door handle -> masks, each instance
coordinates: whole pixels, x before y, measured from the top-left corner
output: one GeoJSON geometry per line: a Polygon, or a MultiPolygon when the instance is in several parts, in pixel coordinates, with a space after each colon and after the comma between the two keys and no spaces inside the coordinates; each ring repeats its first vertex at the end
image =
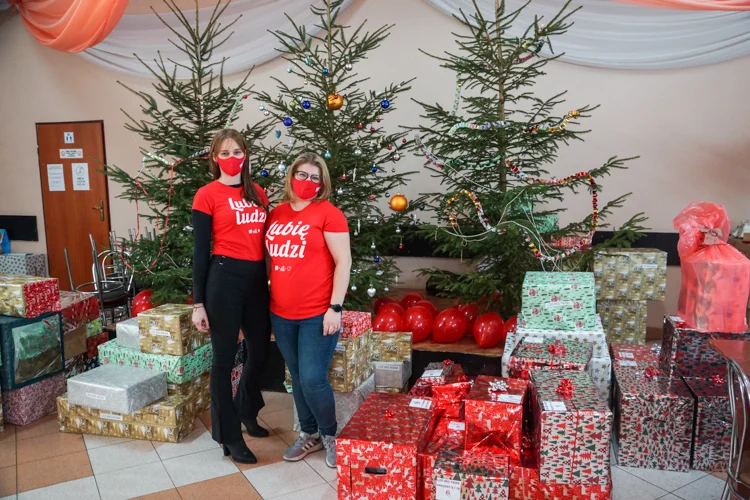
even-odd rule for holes
{"type": "Polygon", "coordinates": [[[104,221],[105,220],[104,215],[104,204],[103,200],[100,200],[99,205],[97,206],[92,207],[92,210],[97,210],[99,211],[100,221],[104,221]]]}

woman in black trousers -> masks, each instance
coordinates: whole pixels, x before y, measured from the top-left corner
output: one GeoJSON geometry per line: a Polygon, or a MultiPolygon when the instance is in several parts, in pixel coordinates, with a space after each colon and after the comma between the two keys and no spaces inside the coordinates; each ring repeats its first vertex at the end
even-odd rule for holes
{"type": "Polygon", "coordinates": [[[193,230],[195,240],[193,274],[194,301],[193,322],[200,331],[210,332],[213,351],[210,386],[211,393],[212,436],[236,462],[254,464],[257,460],[242,438],[241,423],[253,437],[267,437],[270,433],[257,423],[257,416],[264,403],[260,388],[260,377],[267,364],[270,340],[269,295],[264,240],[268,200],[263,190],[251,180],[248,150],[243,137],[236,130],[226,129],[216,134],[209,150],[209,163],[214,180],[196,192],[192,208],[193,230]],[[232,400],[231,377],[241,328],[248,353],[236,397],[232,400]]]}

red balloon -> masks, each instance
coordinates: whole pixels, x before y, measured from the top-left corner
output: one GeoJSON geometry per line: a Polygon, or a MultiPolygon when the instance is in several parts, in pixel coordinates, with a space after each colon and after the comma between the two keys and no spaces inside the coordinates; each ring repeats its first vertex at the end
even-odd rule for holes
{"type": "Polygon", "coordinates": [[[475,320],[473,328],[473,335],[480,347],[486,348],[495,346],[502,342],[505,343],[506,333],[505,324],[502,318],[494,312],[490,312],[480,316],[475,320]]]}
{"type": "Polygon", "coordinates": [[[377,315],[388,312],[392,312],[400,316],[404,315],[404,310],[399,303],[387,303],[382,305],[380,309],[376,314],[377,315]]]}
{"type": "Polygon", "coordinates": [[[149,302],[151,301],[147,302],[142,302],[133,306],[131,311],[133,316],[136,316],[142,312],[149,310],[154,308],[154,305],[149,302]]]}
{"type": "Polygon", "coordinates": [[[153,294],[153,290],[144,290],[135,295],[132,304],[134,308],[137,304],[145,303],[151,303],[151,298],[153,294]]]}
{"type": "Polygon", "coordinates": [[[517,316],[511,316],[505,323],[505,329],[507,333],[514,333],[516,332],[517,324],[517,316]]]}
{"type": "Polygon", "coordinates": [[[437,307],[431,302],[425,299],[420,301],[415,304],[415,306],[420,306],[426,308],[431,314],[433,319],[434,318],[439,314],[439,311],[437,307]]]}
{"type": "Polygon", "coordinates": [[[388,296],[380,298],[379,298],[375,300],[374,305],[374,310],[376,314],[380,312],[380,308],[384,305],[390,303],[394,303],[398,304],[398,300],[392,297],[388,296]]]}
{"type": "Polygon", "coordinates": [[[406,311],[403,316],[403,319],[405,331],[408,331],[412,333],[412,342],[414,343],[423,341],[429,337],[433,327],[433,317],[431,311],[424,307],[420,306],[413,306],[406,311]]]}
{"type": "Polygon", "coordinates": [[[380,332],[403,332],[403,322],[401,316],[394,312],[390,311],[388,312],[382,312],[376,316],[373,322],[373,330],[380,332]]]}
{"type": "Polygon", "coordinates": [[[450,308],[439,313],[435,320],[433,330],[433,341],[439,343],[453,343],[463,337],[466,330],[466,321],[465,317],[458,309],[450,308]]]}
{"type": "Polygon", "coordinates": [[[406,293],[402,298],[400,302],[404,309],[408,309],[413,306],[420,301],[425,300],[421,294],[415,292],[406,293]]]}
{"type": "Polygon", "coordinates": [[[476,302],[460,306],[457,308],[463,313],[467,323],[465,335],[472,335],[474,321],[475,321],[479,314],[479,306],[476,302]]]}

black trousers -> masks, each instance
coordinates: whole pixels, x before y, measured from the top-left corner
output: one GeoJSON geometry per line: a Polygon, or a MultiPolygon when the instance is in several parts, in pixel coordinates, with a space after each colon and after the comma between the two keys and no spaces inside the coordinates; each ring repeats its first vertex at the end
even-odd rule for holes
{"type": "Polygon", "coordinates": [[[206,310],[210,327],[213,352],[210,386],[211,392],[212,437],[219,443],[235,443],[242,440],[241,419],[255,419],[264,404],[260,386],[261,375],[266,367],[269,355],[271,327],[269,313],[270,298],[267,282],[266,266],[264,261],[247,261],[218,256],[213,256],[209,268],[206,286],[206,310]],[[240,328],[243,332],[247,355],[236,397],[232,400],[231,378],[240,328]]]}

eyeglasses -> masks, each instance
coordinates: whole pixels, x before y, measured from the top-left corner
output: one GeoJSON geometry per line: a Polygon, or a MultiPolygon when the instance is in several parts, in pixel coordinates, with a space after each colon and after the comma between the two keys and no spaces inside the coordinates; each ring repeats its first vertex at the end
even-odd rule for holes
{"type": "Polygon", "coordinates": [[[295,176],[298,180],[303,181],[309,179],[314,183],[318,184],[321,183],[322,177],[316,174],[310,175],[306,172],[302,171],[296,171],[295,176]]]}

